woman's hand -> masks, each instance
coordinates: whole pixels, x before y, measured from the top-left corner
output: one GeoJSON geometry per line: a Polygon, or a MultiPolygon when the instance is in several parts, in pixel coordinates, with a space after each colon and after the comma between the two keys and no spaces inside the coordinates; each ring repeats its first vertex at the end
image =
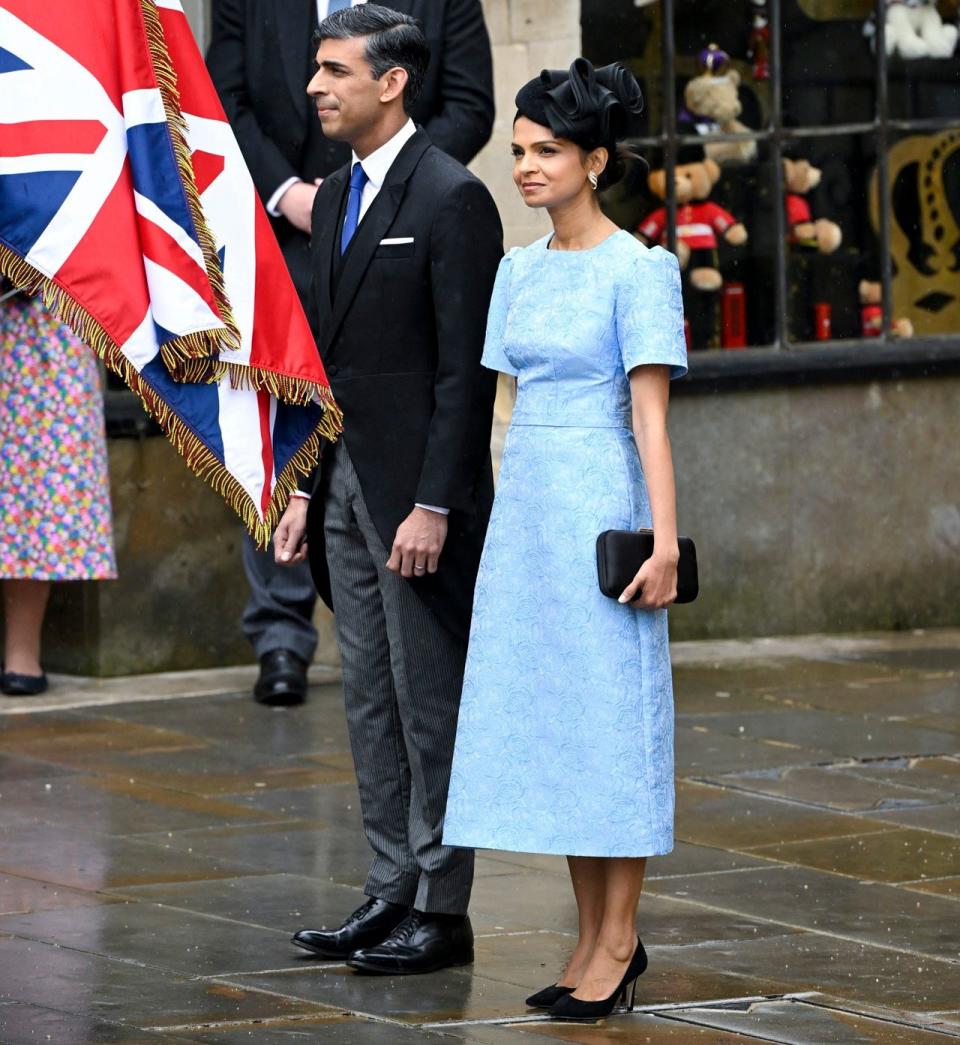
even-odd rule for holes
{"type": "Polygon", "coordinates": [[[630,584],[621,595],[618,601],[623,604],[629,603],[635,609],[654,610],[666,608],[675,601],[677,594],[677,569],[679,558],[679,553],[671,555],[659,555],[655,552],[651,558],[645,561],[630,584]]]}

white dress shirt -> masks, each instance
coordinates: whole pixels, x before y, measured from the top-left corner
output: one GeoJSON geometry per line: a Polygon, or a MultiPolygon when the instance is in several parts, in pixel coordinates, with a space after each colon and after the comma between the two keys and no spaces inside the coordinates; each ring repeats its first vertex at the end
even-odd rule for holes
{"type": "Polygon", "coordinates": [[[416,132],[416,126],[409,117],[403,127],[389,140],[361,161],[357,155],[353,152],[351,167],[356,163],[360,163],[368,179],[362,192],[358,222],[361,221],[381,188],[391,167],[405,144],[416,132]]]}
{"type": "MultiPolygon", "coordinates": [[[[361,161],[355,152],[352,156],[351,168],[356,163],[360,163],[368,179],[362,191],[358,223],[359,225],[382,187],[389,171],[404,146],[416,132],[416,127],[412,119],[408,119],[401,129],[385,143],[361,161]]],[[[439,506],[417,503],[415,506],[445,515],[449,514],[449,509],[439,506]]]]}
{"type": "MultiPolygon", "coordinates": [[[[274,192],[265,204],[268,214],[274,217],[280,217],[279,204],[284,193],[293,185],[298,183],[303,179],[292,177],[282,183],[274,192]]],[[[316,0],[318,22],[322,22],[327,17],[330,0],[316,0]]],[[[351,7],[363,5],[368,0],[351,0],[351,7]]]]}

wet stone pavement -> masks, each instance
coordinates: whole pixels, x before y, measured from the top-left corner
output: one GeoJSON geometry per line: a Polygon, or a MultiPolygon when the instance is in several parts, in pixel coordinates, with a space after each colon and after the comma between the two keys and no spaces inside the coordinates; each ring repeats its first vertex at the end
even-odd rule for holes
{"type": "Polygon", "coordinates": [[[479,856],[472,911],[478,950],[474,967],[414,978],[361,978],[339,964],[313,959],[288,942],[293,929],[335,924],[358,903],[367,859],[338,686],[319,669],[306,706],[290,710],[261,709],[247,696],[253,673],[246,669],[88,683],[60,678],[49,697],[0,702],[0,1043],[109,1043],[391,1043],[529,1045],[536,1043],[921,1042],[960,1038],[960,631],[904,635],[684,644],[676,646],[678,843],[673,855],[651,861],[638,924],[651,958],[637,994],[641,1009],[590,1027],[551,1024],[525,1010],[524,995],[553,979],[573,941],[575,909],[561,859],[490,851],[479,856]]]}

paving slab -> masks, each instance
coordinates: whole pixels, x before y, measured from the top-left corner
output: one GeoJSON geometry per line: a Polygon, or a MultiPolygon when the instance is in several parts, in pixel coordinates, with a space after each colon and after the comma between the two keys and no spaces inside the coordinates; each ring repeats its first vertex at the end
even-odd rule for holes
{"type": "Polygon", "coordinates": [[[779,926],[808,931],[949,960],[960,954],[960,923],[953,899],[888,885],[867,883],[845,876],[804,868],[783,866],[778,869],[746,870],[734,875],[710,875],[652,881],[646,891],[691,904],[708,915],[718,910],[745,915],[779,926]]]}
{"type": "Polygon", "coordinates": [[[866,763],[857,763],[849,765],[849,771],[866,779],[878,779],[933,792],[938,796],[945,792],[955,797],[960,796],[960,756],[942,756],[930,758],[903,757],[877,760],[866,763]]]}
{"type": "Polygon", "coordinates": [[[242,803],[211,799],[161,787],[144,784],[128,777],[87,775],[56,778],[50,781],[34,779],[4,783],[0,792],[0,828],[16,826],[25,822],[68,828],[77,823],[86,824],[89,830],[121,835],[138,833],[147,822],[156,830],[174,832],[209,826],[236,823],[254,824],[282,820],[283,816],[242,803]]]}
{"type": "Polygon", "coordinates": [[[934,729],[941,728],[944,716],[955,717],[960,686],[960,673],[948,673],[893,675],[880,678],[864,678],[848,681],[838,686],[810,689],[793,687],[776,691],[774,698],[779,704],[794,701],[805,706],[847,714],[866,714],[891,720],[899,716],[906,718],[929,718],[928,727],[934,729]]]}
{"type": "Polygon", "coordinates": [[[280,757],[342,750],[347,743],[342,694],[338,686],[311,687],[308,701],[300,706],[274,708],[258,704],[249,697],[239,698],[234,694],[215,697],[174,708],[169,703],[131,704],[110,708],[108,714],[111,719],[170,729],[177,722],[188,721],[190,734],[217,746],[246,747],[267,755],[280,757]]]}
{"type": "Polygon", "coordinates": [[[111,897],[93,892],[76,890],[46,882],[18,876],[0,873],[0,916],[11,914],[23,914],[43,910],[95,905],[114,902],[111,897]]]}
{"type": "Polygon", "coordinates": [[[879,834],[873,833],[770,844],[754,847],[752,851],[789,863],[876,881],[901,882],[931,878],[939,878],[960,874],[960,837],[918,830],[896,828],[879,834]]]}
{"type": "Polygon", "coordinates": [[[861,663],[865,661],[888,666],[895,670],[951,672],[960,672],[960,645],[951,644],[942,646],[927,646],[923,648],[895,648],[858,653],[850,652],[842,655],[842,659],[861,663]]]}
{"type": "Polygon", "coordinates": [[[883,810],[867,814],[881,821],[960,837],[960,803],[948,801],[922,807],[911,807],[901,806],[895,809],[883,810]]]}
{"type": "Polygon", "coordinates": [[[0,918],[0,932],[122,961],[143,961],[152,967],[187,976],[213,976],[292,966],[299,955],[288,943],[289,931],[221,919],[144,902],[121,901],[113,904],[69,910],[51,910],[23,915],[10,915],[0,918]]]}
{"type": "Polygon", "coordinates": [[[936,894],[954,899],[960,900],[960,877],[948,877],[926,881],[903,883],[906,889],[936,894]]]}
{"type": "MultiPolygon", "coordinates": [[[[898,813],[920,807],[950,803],[953,796],[947,792],[932,793],[928,790],[895,783],[887,779],[863,777],[848,771],[845,764],[826,766],[800,766],[722,774],[706,779],[711,783],[734,790],[788,799],[795,802],[843,812],[866,813],[898,813]]],[[[888,818],[898,822],[895,815],[888,818]]]]}
{"type": "Polygon", "coordinates": [[[882,1043],[902,1043],[908,1045],[944,1044],[950,1039],[942,1033],[892,1020],[881,1020],[800,1000],[753,1002],[749,1005],[698,1009],[681,1009],[670,1013],[670,1018],[690,1025],[711,1027],[732,1032],[753,1034],[766,1041],[795,1045],[878,1045],[882,1043]]]}
{"type": "Polygon", "coordinates": [[[6,1045],[34,1045],[38,1042],[83,1045],[161,1045],[165,1043],[186,1042],[185,1038],[104,1021],[88,1016],[69,1013],[57,1009],[17,1002],[0,1003],[0,1040],[6,1045]]]}
{"type": "Polygon", "coordinates": [[[325,1008],[309,1001],[292,999],[235,985],[228,986],[173,973],[156,966],[108,958],[100,955],[24,938],[0,937],[0,997],[44,1008],[55,1005],[58,1010],[98,1021],[117,1022],[129,1027],[150,1028],[158,1032],[181,1025],[259,1019],[324,1012],[325,1008]]]}
{"type": "Polygon", "coordinates": [[[596,1025],[551,1024],[545,1021],[494,1026],[474,1025],[444,1028],[443,1033],[447,1039],[479,1045],[533,1045],[550,1042],[567,1042],[579,1045],[682,1045],[690,1041],[699,1045],[732,1045],[763,1040],[748,1035],[736,1034],[705,1027],[698,1027],[663,1018],[659,1015],[634,1013],[629,1015],[614,1016],[596,1025]]]}
{"type": "MultiPolygon", "coordinates": [[[[741,974],[752,975],[760,968],[782,985],[781,992],[817,991],[854,1002],[854,1007],[863,1003],[916,1014],[940,1011],[950,1007],[960,995],[960,964],[840,939],[824,934],[810,932],[727,944],[711,944],[696,949],[696,965],[699,971],[711,968],[727,976],[741,974]]],[[[667,948],[662,953],[664,960],[689,960],[682,950],[667,948]]]]}
{"type": "Polygon", "coordinates": [[[851,715],[816,709],[785,709],[773,711],[719,714],[687,717],[683,725],[700,726],[712,732],[759,741],[784,743],[841,756],[866,759],[888,756],[925,756],[954,753],[960,745],[960,736],[945,729],[936,730],[912,727],[902,722],[892,722],[866,715],[851,715]]]}
{"type": "MultiPolygon", "coordinates": [[[[135,887],[111,891],[114,895],[213,916],[227,920],[284,932],[288,935],[302,928],[324,929],[338,926],[346,916],[366,899],[360,890],[307,876],[290,874],[269,874],[202,882],[189,882],[135,887]]],[[[301,956],[305,953],[290,948],[291,952],[301,956]]]]}
{"type": "Polygon", "coordinates": [[[677,772],[682,777],[744,770],[813,764],[833,761],[835,756],[825,749],[809,748],[789,741],[767,740],[730,734],[710,729],[708,725],[681,722],[677,724],[675,732],[676,760],[677,772]]]}
{"type": "Polygon", "coordinates": [[[894,830],[893,826],[875,820],[816,809],[792,803],[683,780],[677,787],[677,811],[676,834],[685,841],[739,850],[753,850],[761,846],[772,846],[784,839],[795,841],[842,837],[876,832],[883,833],[894,830]]]}
{"type": "Polygon", "coordinates": [[[136,839],[95,833],[82,823],[68,828],[44,825],[23,827],[7,834],[0,849],[0,872],[84,890],[90,890],[173,881],[204,880],[233,877],[246,873],[257,873],[255,869],[197,855],[186,849],[175,849],[161,841],[151,844],[136,839]]]}
{"type": "Polygon", "coordinates": [[[217,828],[175,834],[170,838],[156,832],[136,837],[141,844],[196,856],[217,865],[245,868],[250,872],[303,874],[348,885],[363,885],[371,858],[371,850],[361,831],[347,827],[336,827],[327,822],[291,821],[257,827],[217,828]]]}
{"type": "Polygon", "coordinates": [[[354,772],[332,768],[325,770],[319,768],[314,771],[318,778],[305,785],[291,788],[260,788],[249,794],[226,796],[245,806],[285,818],[333,822],[338,826],[362,829],[361,812],[354,772]]]}
{"type": "Polygon", "coordinates": [[[228,1026],[217,1028],[187,1028],[191,1040],[216,1045],[241,1045],[248,1042],[257,1045],[291,1045],[321,1042],[325,1045],[410,1045],[442,1045],[450,1040],[444,1035],[392,1022],[370,1020],[348,1014],[335,1013],[325,1018],[308,1017],[303,1019],[270,1021],[244,1027],[228,1026]]]}

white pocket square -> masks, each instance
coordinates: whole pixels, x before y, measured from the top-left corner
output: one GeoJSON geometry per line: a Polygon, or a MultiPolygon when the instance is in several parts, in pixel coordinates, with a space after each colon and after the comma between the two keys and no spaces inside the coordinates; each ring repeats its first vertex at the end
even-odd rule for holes
{"type": "Polygon", "coordinates": [[[382,246],[409,244],[414,243],[414,237],[399,237],[395,238],[386,238],[381,240],[379,245],[382,246]]]}

